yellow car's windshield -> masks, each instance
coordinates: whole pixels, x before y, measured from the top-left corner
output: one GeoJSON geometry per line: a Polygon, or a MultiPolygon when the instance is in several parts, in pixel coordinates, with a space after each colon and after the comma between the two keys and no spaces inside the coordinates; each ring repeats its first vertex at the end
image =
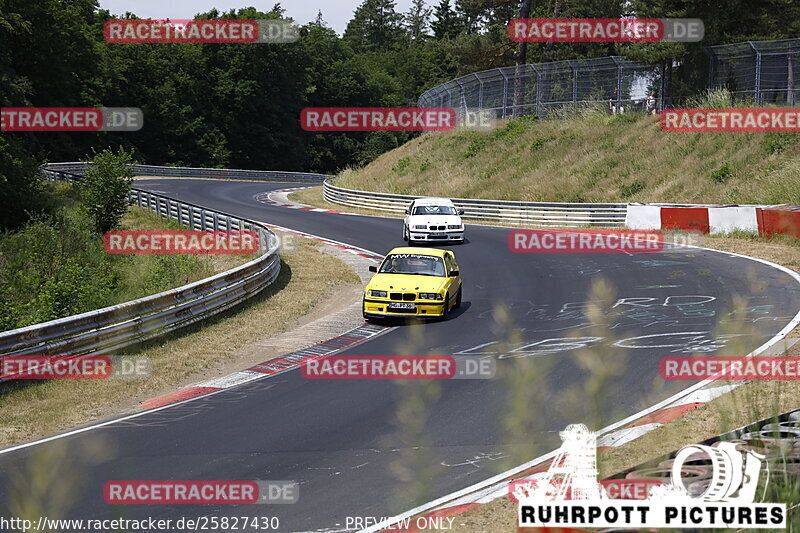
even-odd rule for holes
{"type": "Polygon", "coordinates": [[[445,277],[445,269],[443,259],[435,256],[416,254],[391,254],[385,258],[379,271],[381,273],[418,275],[445,277]]]}

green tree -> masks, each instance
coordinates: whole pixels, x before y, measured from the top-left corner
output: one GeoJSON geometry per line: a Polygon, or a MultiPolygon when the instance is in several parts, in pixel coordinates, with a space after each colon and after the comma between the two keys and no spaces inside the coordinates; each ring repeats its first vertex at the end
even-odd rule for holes
{"type": "Polygon", "coordinates": [[[110,149],[106,149],[99,153],[95,153],[86,172],[83,194],[83,200],[92,219],[97,232],[102,234],[118,227],[128,208],[133,172],[129,165],[134,164],[133,152],[127,152],[121,146],[116,153],[110,149]]]}
{"type": "Polygon", "coordinates": [[[402,25],[403,16],[396,11],[394,0],[365,0],[355,11],[353,17],[347,25],[343,38],[357,51],[361,52],[365,51],[386,50],[397,48],[404,41],[404,33],[402,25]]]}
{"type": "Polygon", "coordinates": [[[464,28],[463,22],[456,12],[452,8],[449,0],[440,0],[434,10],[434,15],[435,19],[430,23],[435,39],[454,39],[464,28]]]}
{"type": "Polygon", "coordinates": [[[37,169],[35,160],[26,150],[21,142],[10,133],[1,133],[0,138],[0,207],[0,229],[5,230],[17,229],[25,223],[33,213],[44,211],[42,180],[37,169]]]}
{"type": "Polygon", "coordinates": [[[407,30],[412,42],[418,43],[429,38],[428,31],[430,23],[430,17],[432,10],[425,6],[425,0],[413,0],[412,7],[405,17],[407,30]]]}

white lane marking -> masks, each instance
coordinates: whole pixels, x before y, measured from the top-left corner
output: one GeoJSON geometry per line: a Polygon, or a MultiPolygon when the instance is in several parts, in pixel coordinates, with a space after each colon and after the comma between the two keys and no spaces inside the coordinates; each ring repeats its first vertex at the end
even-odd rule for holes
{"type": "Polygon", "coordinates": [[[618,447],[632,441],[657,428],[663,426],[663,423],[655,422],[621,429],[605,435],[596,441],[597,447],[618,447]]]}
{"type": "MultiPolygon", "coordinates": [[[[493,486],[505,482],[510,477],[555,456],[558,450],[554,450],[528,462],[478,483],[414,508],[376,525],[359,531],[358,533],[373,533],[387,528],[404,519],[443,505],[475,492],[489,488],[494,490],[493,486]]],[[[633,422],[678,401],[692,393],[714,382],[714,380],[704,380],[652,406],[598,431],[596,435],[601,436],[633,422]]],[[[780,331],[767,342],[749,354],[744,358],[750,358],[767,351],[774,345],[784,339],[800,322],[800,309],[792,320],[780,331]]],[[[787,273],[800,284],[800,274],[780,265],[766,260],[730,252],[723,252],[696,246],[686,245],[688,247],[751,260],[762,263],[787,273]]]]}
{"type": "MultiPolygon", "coordinates": [[[[14,446],[0,450],[0,456],[17,450],[35,446],[63,438],[75,435],[139,417],[201,399],[206,399],[214,395],[224,392],[230,389],[221,389],[197,397],[191,398],[118,418],[113,419],[74,430],[14,446]]],[[[315,235],[300,232],[279,226],[269,225],[272,227],[279,228],[283,230],[298,233],[302,235],[356,248],[364,252],[379,257],[383,256],[372,251],[323,238],[315,235]]],[[[385,328],[372,335],[363,338],[363,340],[373,340],[395,329],[399,326],[385,328]]],[[[262,374],[260,379],[268,379],[299,368],[299,366],[295,366],[270,374],[262,374]]],[[[349,346],[331,352],[327,355],[333,355],[349,348],[349,346]]]]}
{"type": "Polygon", "coordinates": [[[193,386],[197,387],[224,388],[228,388],[257,379],[263,375],[263,373],[246,370],[242,371],[238,371],[228,375],[216,378],[193,386]]]}
{"type": "Polygon", "coordinates": [[[722,395],[732,391],[739,387],[742,383],[735,383],[737,384],[724,385],[717,387],[709,388],[695,391],[684,398],[674,403],[671,407],[675,407],[695,403],[706,403],[722,395]]]}

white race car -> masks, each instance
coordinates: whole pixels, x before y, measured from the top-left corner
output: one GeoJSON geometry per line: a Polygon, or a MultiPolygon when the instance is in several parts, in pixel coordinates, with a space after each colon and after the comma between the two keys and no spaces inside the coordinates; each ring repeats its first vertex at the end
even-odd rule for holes
{"type": "Polygon", "coordinates": [[[403,239],[408,242],[464,242],[464,225],[460,215],[464,214],[462,209],[457,209],[450,199],[442,198],[423,198],[412,201],[406,211],[404,222],[403,239]]]}

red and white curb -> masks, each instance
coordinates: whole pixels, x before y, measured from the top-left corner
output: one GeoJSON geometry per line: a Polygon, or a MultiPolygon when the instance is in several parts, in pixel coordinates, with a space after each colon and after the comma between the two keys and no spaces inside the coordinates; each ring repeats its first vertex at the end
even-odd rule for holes
{"type": "Polygon", "coordinates": [[[283,202],[275,199],[272,195],[289,193],[305,189],[310,187],[295,187],[293,188],[286,188],[257,194],[252,198],[261,203],[281,207],[306,211],[324,213],[330,213],[346,215],[355,215],[355,213],[344,212],[333,210],[315,207],[289,201],[290,202],[283,202]]]}
{"type": "Polygon", "coordinates": [[[770,236],[774,234],[787,234],[800,237],[800,208],[796,206],[667,206],[644,204],[629,204],[627,208],[625,226],[631,229],[642,230],[677,230],[698,231],[705,234],[723,234],[735,231],[757,232],[761,235],[770,236]]]}
{"type": "MultiPolygon", "coordinates": [[[[141,408],[149,409],[156,408],[182,401],[203,396],[263,378],[267,375],[273,375],[296,368],[306,363],[308,359],[329,355],[395,328],[388,326],[383,326],[366,323],[340,335],[308,347],[256,365],[248,369],[200,383],[144,401],[140,404],[141,408]]],[[[384,257],[368,250],[337,241],[275,225],[262,223],[265,227],[316,241],[379,263],[384,257]]]]}
{"type": "Polygon", "coordinates": [[[391,327],[365,323],[345,333],[314,345],[256,365],[245,370],[239,371],[229,375],[217,378],[153,398],[141,403],[140,407],[147,409],[156,408],[186,400],[203,396],[292,370],[306,364],[308,360],[331,355],[394,328],[391,327]]]}

